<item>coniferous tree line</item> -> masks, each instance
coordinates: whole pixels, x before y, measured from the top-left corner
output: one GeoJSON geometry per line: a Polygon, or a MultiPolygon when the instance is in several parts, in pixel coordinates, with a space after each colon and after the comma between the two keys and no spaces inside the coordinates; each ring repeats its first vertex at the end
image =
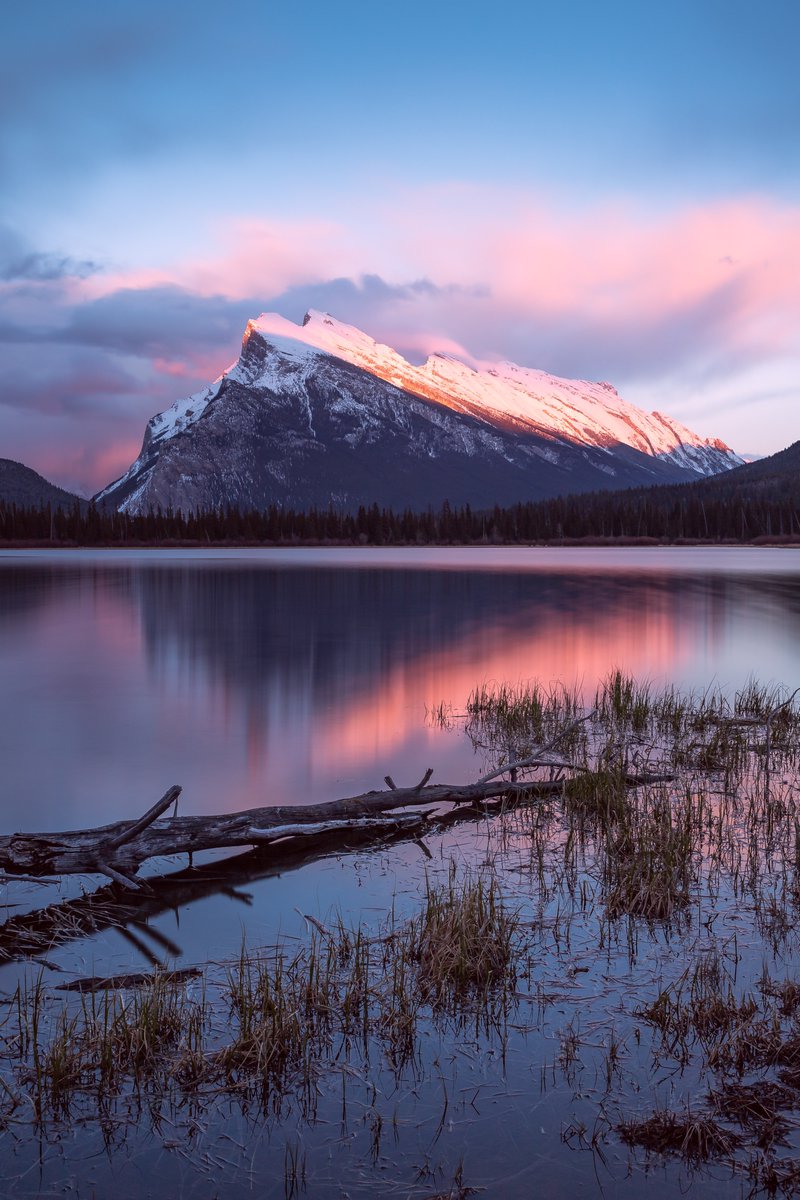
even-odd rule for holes
{"type": "Polygon", "coordinates": [[[726,541],[748,542],[758,539],[800,539],[800,481],[792,474],[783,478],[747,482],[721,477],[693,484],[574,495],[489,510],[443,505],[439,510],[396,512],[373,505],[349,514],[330,509],[291,510],[273,506],[262,512],[230,508],[203,512],[159,511],[133,516],[90,505],[82,508],[24,507],[0,501],[0,541],[8,543],[33,542],[66,545],[213,544],[237,543],[285,545],[331,543],[358,545],[511,544],[589,540],[726,541]]]}

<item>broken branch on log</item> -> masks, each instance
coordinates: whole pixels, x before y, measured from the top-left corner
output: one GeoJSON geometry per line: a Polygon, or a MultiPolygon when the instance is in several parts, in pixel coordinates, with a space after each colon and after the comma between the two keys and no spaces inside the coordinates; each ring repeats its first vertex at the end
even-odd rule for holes
{"type": "Polygon", "coordinates": [[[585,774],[589,769],[558,756],[546,757],[553,754],[556,748],[570,734],[581,725],[593,719],[597,715],[594,710],[575,719],[557,733],[555,737],[543,746],[537,747],[534,753],[523,759],[509,762],[478,779],[478,784],[484,784],[496,779],[505,774],[509,773],[512,782],[516,781],[518,770],[540,767],[547,767],[573,770],[585,774]]]}
{"type": "Polygon", "coordinates": [[[130,876],[118,870],[96,856],[95,861],[95,867],[97,871],[118,884],[136,890],[141,889],[141,884],[130,876]]]}
{"type": "MultiPolygon", "coordinates": [[[[304,866],[322,856],[366,845],[409,838],[430,856],[430,852],[420,838],[418,824],[399,824],[396,817],[364,823],[332,822],[330,829],[310,836],[285,836],[268,847],[260,846],[195,867],[191,865],[165,875],[147,877],[147,888],[137,891],[106,885],[98,890],[27,913],[11,917],[0,925],[0,963],[39,956],[61,945],[113,927],[128,936],[132,928],[158,942],[174,958],[179,950],[150,923],[162,914],[199,899],[222,893],[247,904],[253,897],[236,889],[304,866]]],[[[479,820],[512,806],[538,799],[534,790],[520,788],[510,790],[497,789],[494,799],[460,803],[445,811],[426,814],[426,829],[479,820]]],[[[630,786],[671,780],[671,776],[631,776],[626,780],[630,786]]],[[[546,794],[561,794],[570,781],[562,781],[557,785],[548,784],[546,794]]],[[[141,951],[153,965],[157,960],[146,946],[141,951]]]]}
{"type": "MultiPolygon", "coordinates": [[[[266,807],[209,816],[160,818],[161,814],[176,800],[181,788],[173,787],[139,821],[118,823],[94,829],[40,834],[16,834],[0,837],[0,868],[9,877],[26,875],[34,877],[101,873],[119,885],[133,890],[141,885],[133,878],[146,859],[239,846],[267,846],[286,838],[312,837],[334,831],[411,830],[423,825],[426,815],[416,811],[386,816],[396,810],[438,805],[477,805],[497,797],[516,799],[557,795],[563,792],[568,780],[510,782],[491,777],[470,785],[426,785],[432,771],[427,771],[417,786],[370,792],[322,804],[266,807]]],[[[668,780],[670,776],[626,776],[628,786],[668,780]]]]}
{"type": "Polygon", "coordinates": [[[173,785],[162,798],[137,821],[133,823],[130,827],[114,838],[108,843],[109,849],[115,850],[135,838],[147,828],[174,803],[176,804],[182,790],[181,786],[173,785]]]}
{"type": "Polygon", "coordinates": [[[542,751],[537,754],[528,758],[510,762],[494,770],[477,781],[480,784],[485,784],[500,778],[503,774],[510,773],[513,782],[517,771],[537,767],[547,767],[574,770],[585,774],[589,769],[559,757],[542,757],[542,751]]]}

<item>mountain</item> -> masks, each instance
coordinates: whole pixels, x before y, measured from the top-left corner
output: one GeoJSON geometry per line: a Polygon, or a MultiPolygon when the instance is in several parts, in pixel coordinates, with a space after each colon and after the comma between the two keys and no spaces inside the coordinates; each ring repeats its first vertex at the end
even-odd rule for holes
{"type": "MultiPolygon", "coordinates": [[[[800,539],[800,441],[782,451],[749,464],[695,482],[566,496],[527,505],[523,510],[512,509],[492,518],[498,540],[525,541],[572,539],[649,538],[669,542],[685,539],[718,542],[771,540],[796,544],[800,539]]],[[[466,540],[475,540],[475,529],[468,526],[458,533],[466,540]]]]}
{"type": "Polygon", "coordinates": [[[648,414],[623,400],[610,384],[566,380],[510,363],[468,363],[437,353],[416,367],[394,351],[324,313],[310,311],[301,327],[273,313],[248,322],[238,361],[209,387],[177,403],[149,421],[139,456],[126,473],[96,497],[131,513],[179,507],[185,511],[227,506],[264,509],[272,504],[302,509],[312,506],[355,510],[360,504],[422,509],[444,502],[486,507],[567,493],[696,479],[737,466],[741,461],[723,442],[704,440],[664,414],[648,414]]]}
{"type": "Polygon", "coordinates": [[[49,504],[54,508],[72,509],[75,504],[85,508],[87,502],[78,496],[52,484],[32,469],[16,461],[0,458],[0,503],[13,504],[23,508],[43,507],[49,504]]]}
{"type": "Polygon", "coordinates": [[[791,495],[800,500],[800,440],[781,451],[769,456],[757,459],[731,471],[724,481],[728,492],[750,491],[753,495],[766,494],[772,496],[791,495]]]}

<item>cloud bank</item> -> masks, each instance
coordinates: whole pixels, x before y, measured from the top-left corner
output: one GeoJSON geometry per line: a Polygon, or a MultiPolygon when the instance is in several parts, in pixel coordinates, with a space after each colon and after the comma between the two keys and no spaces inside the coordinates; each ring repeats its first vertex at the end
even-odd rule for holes
{"type": "Polygon", "coordinates": [[[308,307],[326,309],[418,360],[434,350],[515,361],[563,375],[612,381],[632,402],[663,409],[705,433],[721,436],[744,450],[768,452],[800,437],[795,388],[800,357],[800,213],[795,206],[752,196],[654,211],[623,204],[568,210],[531,192],[456,185],[408,190],[338,221],[236,218],[213,230],[201,254],[145,271],[110,270],[47,247],[27,246],[13,230],[0,230],[0,333],[4,365],[0,410],[0,455],[22,459],[64,485],[91,493],[129,465],[150,415],[214,377],[235,359],[246,318],[272,309],[298,322],[308,307]]]}

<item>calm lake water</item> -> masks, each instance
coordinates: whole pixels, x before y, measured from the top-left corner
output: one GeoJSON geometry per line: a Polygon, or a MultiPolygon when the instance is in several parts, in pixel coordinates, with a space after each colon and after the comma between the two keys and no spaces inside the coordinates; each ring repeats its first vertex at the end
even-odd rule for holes
{"type": "MultiPolygon", "coordinates": [[[[698,691],[713,683],[732,693],[750,679],[800,686],[800,551],[767,549],[549,550],[369,550],[357,551],[0,553],[0,743],[2,832],[89,826],[138,815],[174,782],[183,785],[183,814],[328,800],[382,786],[384,774],[411,784],[430,766],[440,782],[470,781],[485,767],[459,730],[444,731],[425,717],[440,702],[461,711],[472,688],[486,681],[577,682],[589,697],[612,668],[698,691]]],[[[75,1127],[38,1146],[27,1135],[0,1140],[0,1171],[10,1195],[261,1197],[287,1197],[286,1147],[302,1147],[311,1197],[438,1196],[465,1163],[465,1182],[493,1197],[595,1197],[677,1196],[696,1186],[679,1168],[632,1168],[624,1148],[611,1144],[599,1179],[597,1160],[562,1143],[564,1132],[597,1119],[595,1097],[608,1030],[616,1022],[628,1048],[628,1106],[649,1092],[649,1068],[630,1014],[632,992],[678,976],[711,929],[691,929],[686,943],[660,927],[633,931],[621,922],[598,951],[598,918],[591,905],[560,932],[561,892],[544,899],[531,883],[529,853],[509,836],[505,884],[525,915],[545,920],[542,948],[503,1053],[478,1031],[425,1031],[425,1077],[400,1080],[381,1067],[379,1098],[357,1071],[320,1086],[320,1120],[311,1125],[258,1121],[230,1105],[221,1122],[172,1113],[174,1125],[115,1133],[75,1127]],[[571,1078],[562,1061],[565,1029],[583,1030],[587,1066],[571,1078]],[[379,1156],[369,1150],[378,1111],[387,1133],[379,1156]]],[[[253,947],[309,936],[304,914],[371,923],[393,908],[398,919],[418,909],[426,877],[446,880],[450,861],[480,862],[496,834],[461,826],[429,836],[429,860],[414,842],[291,864],[250,866],[200,887],[170,883],[127,928],[70,934],[33,967],[14,961],[0,969],[0,999],[37,971],[50,988],[69,976],[210,963],[220,981],[244,939],[253,947]]],[[[48,889],[19,884],[2,890],[11,922],[49,901],[79,897],[94,881],[72,879],[48,889]]],[[[696,1184],[710,1197],[747,1196],[750,1185],[719,1165],[696,1184]]],[[[739,930],[738,901],[731,901],[713,932],[723,950],[739,930]]],[[[772,960],[773,973],[800,966],[800,947],[783,943],[772,960]]],[[[659,1086],[667,1101],[679,1087],[670,1068],[659,1086]]],[[[753,979],[762,968],[760,943],[747,966],[753,979]]],[[[553,843],[555,879],[561,849],[553,843]]]]}
{"type": "Polygon", "coordinates": [[[477,768],[465,744],[426,723],[426,709],[445,701],[460,710],[472,688],[485,681],[540,680],[583,684],[588,693],[615,665],[643,677],[698,689],[713,682],[733,691],[753,674],[765,682],[800,683],[800,550],[751,549],[505,549],[249,551],[0,553],[0,748],[3,830],[38,830],[93,825],[137,815],[174,783],[183,785],[181,811],[188,814],[327,800],[381,786],[387,772],[400,782],[415,782],[429,765],[438,781],[468,781],[477,768]]]}

